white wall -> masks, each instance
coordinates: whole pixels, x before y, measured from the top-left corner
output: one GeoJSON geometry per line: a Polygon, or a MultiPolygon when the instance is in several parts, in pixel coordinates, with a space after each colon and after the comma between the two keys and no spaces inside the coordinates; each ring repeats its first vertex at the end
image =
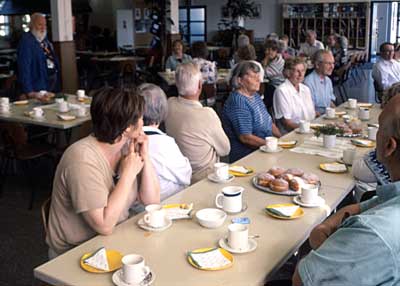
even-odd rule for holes
{"type": "MultiPolygon", "coordinates": [[[[255,0],[256,3],[261,3],[262,7],[261,9],[262,11],[260,19],[246,19],[245,24],[246,29],[254,30],[254,38],[264,38],[268,34],[274,32],[281,33],[281,8],[278,2],[280,0],[255,0]]],[[[207,24],[208,40],[210,41],[213,35],[218,29],[218,24],[221,18],[221,6],[226,3],[226,1],[216,0],[192,0],[192,5],[207,5],[207,24]]]]}

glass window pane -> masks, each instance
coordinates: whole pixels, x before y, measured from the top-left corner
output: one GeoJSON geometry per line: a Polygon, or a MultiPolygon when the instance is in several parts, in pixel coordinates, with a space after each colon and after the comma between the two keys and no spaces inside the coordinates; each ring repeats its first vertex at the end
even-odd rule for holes
{"type": "Polygon", "coordinates": [[[179,25],[179,30],[181,34],[187,34],[188,32],[188,27],[186,22],[180,22],[179,25]]]}
{"type": "Polygon", "coordinates": [[[0,23],[5,23],[5,16],[4,15],[0,15],[0,23]]]}
{"type": "Polygon", "coordinates": [[[203,8],[192,8],[190,11],[190,16],[192,21],[204,21],[205,19],[205,9],[203,8]]]}
{"type": "Polygon", "coordinates": [[[187,14],[186,9],[179,9],[179,21],[187,21],[187,14]]]}
{"type": "Polygon", "coordinates": [[[29,23],[30,21],[30,15],[26,14],[27,15],[24,15],[22,19],[23,21],[24,22],[29,23]]]}
{"type": "Polygon", "coordinates": [[[191,34],[204,34],[205,32],[205,24],[204,22],[202,23],[192,23],[190,24],[191,34]]]}
{"type": "Polygon", "coordinates": [[[205,41],[205,37],[204,35],[202,36],[191,36],[190,40],[191,42],[192,43],[198,41],[205,41]]]}

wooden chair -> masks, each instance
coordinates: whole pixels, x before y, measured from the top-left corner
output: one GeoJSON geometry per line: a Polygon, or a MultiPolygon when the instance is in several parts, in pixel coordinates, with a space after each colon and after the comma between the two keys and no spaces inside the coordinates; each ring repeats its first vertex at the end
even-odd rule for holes
{"type": "Polygon", "coordinates": [[[217,85],[213,84],[204,83],[202,87],[202,92],[200,96],[200,103],[201,101],[204,106],[211,106],[215,105],[216,99],[216,90],[217,92],[216,86],[217,85]]]}
{"type": "Polygon", "coordinates": [[[41,208],[41,212],[42,222],[45,234],[45,236],[47,236],[48,230],[48,221],[50,209],[51,201],[51,197],[49,197],[42,203],[41,208]]]}

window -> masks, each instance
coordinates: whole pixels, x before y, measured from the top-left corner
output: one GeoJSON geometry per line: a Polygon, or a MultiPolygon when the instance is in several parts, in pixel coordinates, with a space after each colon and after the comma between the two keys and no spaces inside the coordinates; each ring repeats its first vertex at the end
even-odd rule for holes
{"type": "Polygon", "coordinates": [[[180,32],[183,36],[184,41],[189,44],[198,41],[206,41],[207,30],[206,29],[206,6],[190,6],[190,8],[186,7],[181,7],[179,10],[179,28],[180,32]]]}
{"type": "Polygon", "coordinates": [[[0,36],[3,37],[9,36],[10,32],[10,25],[9,18],[8,16],[0,15],[0,36]]]}
{"type": "Polygon", "coordinates": [[[22,19],[22,28],[24,32],[28,32],[29,31],[30,15],[26,14],[28,15],[24,15],[22,19]]]}

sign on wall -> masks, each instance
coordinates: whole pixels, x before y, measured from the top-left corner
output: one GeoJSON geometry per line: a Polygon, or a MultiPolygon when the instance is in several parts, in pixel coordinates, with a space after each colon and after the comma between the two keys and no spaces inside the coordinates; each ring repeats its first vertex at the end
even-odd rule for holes
{"type": "Polygon", "coordinates": [[[116,14],[117,26],[116,24],[117,30],[117,43],[118,47],[129,46],[134,46],[134,31],[133,10],[125,9],[119,9],[116,14]]]}

